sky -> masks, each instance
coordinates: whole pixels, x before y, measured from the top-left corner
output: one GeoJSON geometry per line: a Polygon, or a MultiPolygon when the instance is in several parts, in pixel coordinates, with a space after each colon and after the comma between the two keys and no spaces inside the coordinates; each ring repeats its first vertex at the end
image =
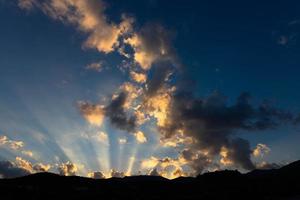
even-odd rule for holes
{"type": "Polygon", "coordinates": [[[226,169],[236,169],[245,172],[255,169],[276,168],[299,159],[300,103],[299,87],[300,59],[300,1],[272,1],[199,1],[137,0],[0,0],[0,177],[8,178],[47,171],[64,175],[75,175],[99,178],[120,177],[134,175],[159,175],[170,179],[182,176],[195,176],[204,172],[226,169]]]}

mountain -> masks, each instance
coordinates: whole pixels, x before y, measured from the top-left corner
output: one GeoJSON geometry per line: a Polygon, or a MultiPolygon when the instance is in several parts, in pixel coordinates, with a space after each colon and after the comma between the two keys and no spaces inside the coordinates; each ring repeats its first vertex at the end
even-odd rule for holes
{"type": "Polygon", "coordinates": [[[181,177],[173,180],[169,180],[162,177],[154,176],[136,176],[120,178],[100,179],[95,179],[73,176],[68,177],[50,173],[39,173],[12,179],[1,179],[0,182],[1,199],[84,199],[223,199],[263,199],[278,200],[284,199],[293,200],[300,199],[300,160],[278,169],[266,170],[255,170],[246,174],[242,174],[237,171],[233,171],[229,170],[206,173],[195,178],[187,177],[181,177]]]}

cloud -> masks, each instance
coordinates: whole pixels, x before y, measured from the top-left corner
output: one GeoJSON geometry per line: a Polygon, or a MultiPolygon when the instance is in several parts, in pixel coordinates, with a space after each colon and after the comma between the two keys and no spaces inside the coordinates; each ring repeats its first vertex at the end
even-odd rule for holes
{"type": "Polygon", "coordinates": [[[23,176],[31,174],[29,173],[31,172],[24,169],[17,166],[12,162],[8,161],[0,161],[0,173],[1,177],[6,178],[11,178],[23,176]]]}
{"type": "Polygon", "coordinates": [[[111,177],[121,178],[125,177],[125,173],[123,172],[119,172],[113,169],[111,171],[111,177]]]}
{"type": "Polygon", "coordinates": [[[150,176],[161,176],[159,172],[158,172],[156,168],[152,169],[149,173],[150,176]]]}
{"type": "Polygon", "coordinates": [[[36,163],[38,164],[33,165],[33,170],[36,172],[46,172],[50,170],[51,169],[51,165],[47,164],[47,165],[40,163],[36,163]]]}
{"type": "Polygon", "coordinates": [[[87,176],[91,178],[98,179],[105,179],[106,178],[103,173],[98,171],[99,172],[92,172],[88,173],[88,175],[87,176]]]}
{"type": "Polygon", "coordinates": [[[80,111],[80,112],[85,119],[92,125],[99,126],[101,126],[103,122],[105,111],[104,113],[104,109],[102,105],[92,104],[88,102],[83,101],[79,101],[81,102],[78,102],[78,107],[80,111]]]}
{"type": "Polygon", "coordinates": [[[191,148],[187,149],[184,149],[180,154],[180,155],[185,161],[194,171],[196,175],[202,172],[209,166],[212,164],[212,160],[209,156],[207,151],[203,151],[191,148]]]}
{"type": "Polygon", "coordinates": [[[88,64],[86,67],[87,70],[93,70],[99,72],[101,72],[103,68],[103,62],[101,61],[97,62],[96,62],[88,64]]]}
{"type": "Polygon", "coordinates": [[[87,34],[87,38],[83,45],[84,47],[97,49],[100,52],[109,53],[115,50],[119,45],[119,38],[131,31],[131,25],[133,22],[133,18],[128,18],[123,14],[120,24],[115,24],[108,21],[107,17],[104,13],[106,5],[100,0],[88,0],[90,1],[82,0],[47,0],[43,1],[35,0],[19,0],[18,6],[23,9],[31,9],[34,7],[41,9],[45,14],[56,20],[62,21],[64,23],[72,24],[80,31],[87,34]]]}
{"type": "Polygon", "coordinates": [[[33,152],[28,150],[25,150],[21,151],[22,154],[28,156],[29,157],[33,157],[33,152]]]}
{"type": "Polygon", "coordinates": [[[99,132],[97,133],[96,138],[99,142],[107,144],[108,142],[108,137],[107,133],[100,131],[102,132],[99,132]]]}
{"type": "Polygon", "coordinates": [[[3,146],[3,147],[7,147],[13,150],[17,150],[21,149],[24,145],[24,142],[20,141],[12,140],[7,137],[8,136],[3,135],[1,136],[0,137],[0,147],[3,146]]]}
{"type": "Polygon", "coordinates": [[[20,157],[16,157],[16,165],[21,168],[26,170],[27,171],[31,173],[40,172],[44,172],[49,171],[49,170],[51,167],[51,165],[47,164],[39,163],[33,164],[30,162],[20,157]]]}
{"type": "Polygon", "coordinates": [[[278,169],[282,167],[283,165],[284,164],[273,163],[269,163],[264,161],[256,165],[256,168],[259,169],[278,169]]]}
{"type": "MultiPolygon", "coordinates": [[[[222,149],[226,148],[228,152],[227,155],[227,161],[231,161],[235,165],[250,170],[256,168],[251,159],[252,152],[248,141],[238,137],[236,135],[239,130],[250,131],[248,132],[276,128],[282,124],[292,122],[293,118],[292,114],[277,108],[265,102],[256,107],[250,105],[250,95],[246,93],[241,94],[234,105],[228,105],[224,96],[216,92],[205,98],[197,98],[189,93],[182,92],[178,92],[172,96],[170,105],[167,109],[167,123],[160,123],[159,129],[163,139],[172,138],[181,130],[187,136],[191,137],[196,141],[190,147],[192,151],[196,152],[200,151],[207,152],[207,156],[210,160],[220,155],[222,149]]],[[[203,159],[196,160],[192,165],[197,165],[195,162],[202,164],[203,159]]],[[[203,167],[198,167],[198,173],[202,173],[203,167]]]]}
{"type": "MultiPolygon", "coordinates": [[[[42,1],[32,0],[19,0],[19,6],[24,9],[38,8],[52,18],[74,26],[88,37],[82,46],[96,49],[100,52],[109,53],[116,50],[122,55],[136,63],[135,67],[127,66],[130,76],[133,83],[125,82],[113,96],[107,106],[85,102],[79,102],[78,106],[81,114],[92,125],[101,126],[106,116],[113,126],[121,130],[133,133],[138,142],[145,142],[144,134],[136,132],[137,127],[150,119],[154,119],[161,137],[160,142],[163,146],[176,147],[183,146],[177,158],[165,158],[161,159],[154,157],[142,162],[141,166],[150,170],[154,169],[164,177],[174,177],[183,175],[182,165],[189,165],[197,173],[201,173],[211,166],[215,167],[219,165],[240,167],[249,170],[256,168],[251,159],[252,155],[257,156],[268,150],[262,144],[252,150],[249,142],[239,136],[240,131],[246,131],[250,132],[267,130],[276,128],[282,124],[297,123],[297,119],[290,113],[280,109],[267,102],[263,102],[257,106],[252,105],[249,93],[242,93],[233,104],[228,104],[225,96],[217,91],[206,97],[197,96],[185,85],[178,81],[176,85],[172,84],[171,77],[176,75],[178,63],[172,43],[172,34],[159,24],[147,24],[137,31],[132,29],[134,20],[123,15],[119,24],[111,22],[105,14],[105,4],[99,0],[46,0],[42,1]],[[131,47],[133,51],[133,57],[126,51],[126,47],[131,47]]],[[[286,34],[279,32],[276,36],[280,45],[290,44],[296,37],[292,34],[286,34]]],[[[77,167],[71,163],[66,163],[61,166],[62,174],[75,174],[77,167]]],[[[103,65],[99,63],[93,63],[86,68],[100,71],[103,65]]],[[[127,143],[127,139],[122,138],[117,141],[121,144],[127,143]]],[[[103,134],[98,136],[100,141],[107,141],[103,134]]],[[[120,175],[119,172],[113,171],[112,174],[120,175]]],[[[127,65],[132,62],[124,61],[127,65]]]]}
{"type": "Polygon", "coordinates": [[[60,175],[69,176],[75,176],[78,170],[78,167],[74,164],[70,162],[65,162],[67,163],[62,163],[62,164],[58,166],[58,170],[60,175]]]}
{"type": "Polygon", "coordinates": [[[16,157],[15,161],[14,162],[10,161],[0,161],[0,175],[4,178],[11,178],[23,176],[38,172],[45,172],[51,169],[51,165],[48,165],[40,163],[33,164],[30,162],[20,157],[16,157]]]}
{"type": "Polygon", "coordinates": [[[140,73],[133,71],[130,72],[131,79],[138,83],[145,83],[147,79],[147,75],[143,73],[140,73]]]}
{"type": "Polygon", "coordinates": [[[134,133],[135,139],[136,137],[137,142],[141,144],[142,143],[146,143],[147,141],[147,139],[142,131],[138,131],[134,133]]]}
{"type": "Polygon", "coordinates": [[[148,170],[150,169],[149,175],[158,176],[162,176],[169,179],[173,179],[186,174],[183,171],[182,167],[188,164],[188,161],[182,157],[182,156],[176,159],[171,158],[167,157],[161,159],[153,156],[148,159],[145,159],[141,161],[141,169],[145,169],[148,170]]]}
{"type": "Polygon", "coordinates": [[[163,61],[162,63],[162,61],[157,63],[153,66],[152,73],[153,73],[152,78],[147,80],[146,85],[145,95],[148,97],[154,96],[163,89],[165,89],[165,85],[169,78],[172,74],[173,69],[173,65],[169,62],[163,61]]]}
{"type": "Polygon", "coordinates": [[[134,58],[135,62],[139,64],[143,70],[149,70],[154,62],[161,60],[174,60],[174,54],[173,49],[171,45],[171,35],[165,28],[158,24],[148,24],[143,27],[140,31],[136,33],[131,37],[127,38],[124,42],[132,47],[134,51],[134,58]]]}
{"type": "Polygon", "coordinates": [[[265,144],[263,144],[259,143],[253,151],[253,155],[256,157],[263,157],[265,155],[270,153],[271,149],[265,144]]]}
{"type": "Polygon", "coordinates": [[[128,94],[124,92],[122,92],[116,96],[105,109],[106,116],[110,119],[111,124],[120,129],[128,132],[132,132],[135,130],[136,126],[136,117],[133,115],[128,115],[125,110],[124,108],[128,94]]]}

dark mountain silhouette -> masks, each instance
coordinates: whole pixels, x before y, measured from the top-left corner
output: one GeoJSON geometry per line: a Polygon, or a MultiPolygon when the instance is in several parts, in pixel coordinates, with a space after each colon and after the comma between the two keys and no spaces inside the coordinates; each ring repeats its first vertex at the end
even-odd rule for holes
{"type": "Polygon", "coordinates": [[[0,183],[1,199],[99,199],[222,199],[220,200],[229,199],[262,199],[275,200],[284,199],[293,200],[300,199],[300,160],[278,169],[264,170],[255,170],[246,174],[242,174],[237,171],[233,171],[229,170],[206,173],[195,178],[187,177],[181,177],[173,180],[169,180],[158,176],[136,176],[121,178],[99,179],[93,179],[75,176],[68,177],[50,173],[39,173],[12,179],[1,179],[0,183]]]}

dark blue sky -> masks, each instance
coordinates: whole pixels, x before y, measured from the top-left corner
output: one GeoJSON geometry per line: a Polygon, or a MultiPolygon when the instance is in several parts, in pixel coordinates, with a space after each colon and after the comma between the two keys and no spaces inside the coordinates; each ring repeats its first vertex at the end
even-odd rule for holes
{"type": "MultiPolygon", "coordinates": [[[[300,80],[300,1],[235,1],[149,0],[145,1],[135,0],[108,0],[105,13],[109,21],[119,24],[122,12],[135,18],[135,27],[139,29],[148,23],[159,23],[169,31],[173,46],[187,76],[195,82],[195,94],[200,97],[205,96],[217,90],[226,96],[231,104],[241,92],[249,92],[255,105],[266,99],[278,107],[293,113],[300,113],[300,80]]],[[[105,54],[92,49],[85,49],[81,47],[87,35],[76,30],[73,25],[56,20],[46,15],[40,9],[23,10],[18,7],[16,2],[1,0],[0,8],[0,133],[16,140],[24,140],[34,150],[38,151],[42,146],[34,142],[32,134],[44,131],[53,138],[78,128],[75,132],[80,132],[86,125],[75,106],[78,100],[87,100],[94,102],[111,94],[128,78],[126,73],[122,73],[119,68],[122,57],[116,52],[105,54]],[[105,68],[100,74],[85,69],[88,64],[100,60],[104,62],[105,68]]],[[[251,147],[260,142],[266,144],[272,149],[266,160],[281,162],[299,159],[299,127],[284,125],[277,129],[254,133],[244,132],[244,137],[250,140],[251,147]]],[[[149,153],[140,153],[144,156],[152,155],[150,150],[158,139],[150,133],[149,138],[154,138],[146,148],[149,153]]],[[[156,155],[175,154],[171,151],[162,150],[156,155]]],[[[111,150],[113,155],[111,159],[116,160],[119,154],[111,150]]],[[[5,152],[0,154],[2,158],[11,159],[5,152]]],[[[118,131],[112,129],[112,135],[119,135],[118,131]]],[[[68,154],[66,149],[72,147],[72,142],[63,150],[68,154]]],[[[115,168],[117,161],[110,161],[115,168]]],[[[82,144],[86,150],[89,144],[82,144]]],[[[47,149],[44,154],[52,154],[47,149]]],[[[144,127],[144,132],[149,127],[144,127]]]]}

